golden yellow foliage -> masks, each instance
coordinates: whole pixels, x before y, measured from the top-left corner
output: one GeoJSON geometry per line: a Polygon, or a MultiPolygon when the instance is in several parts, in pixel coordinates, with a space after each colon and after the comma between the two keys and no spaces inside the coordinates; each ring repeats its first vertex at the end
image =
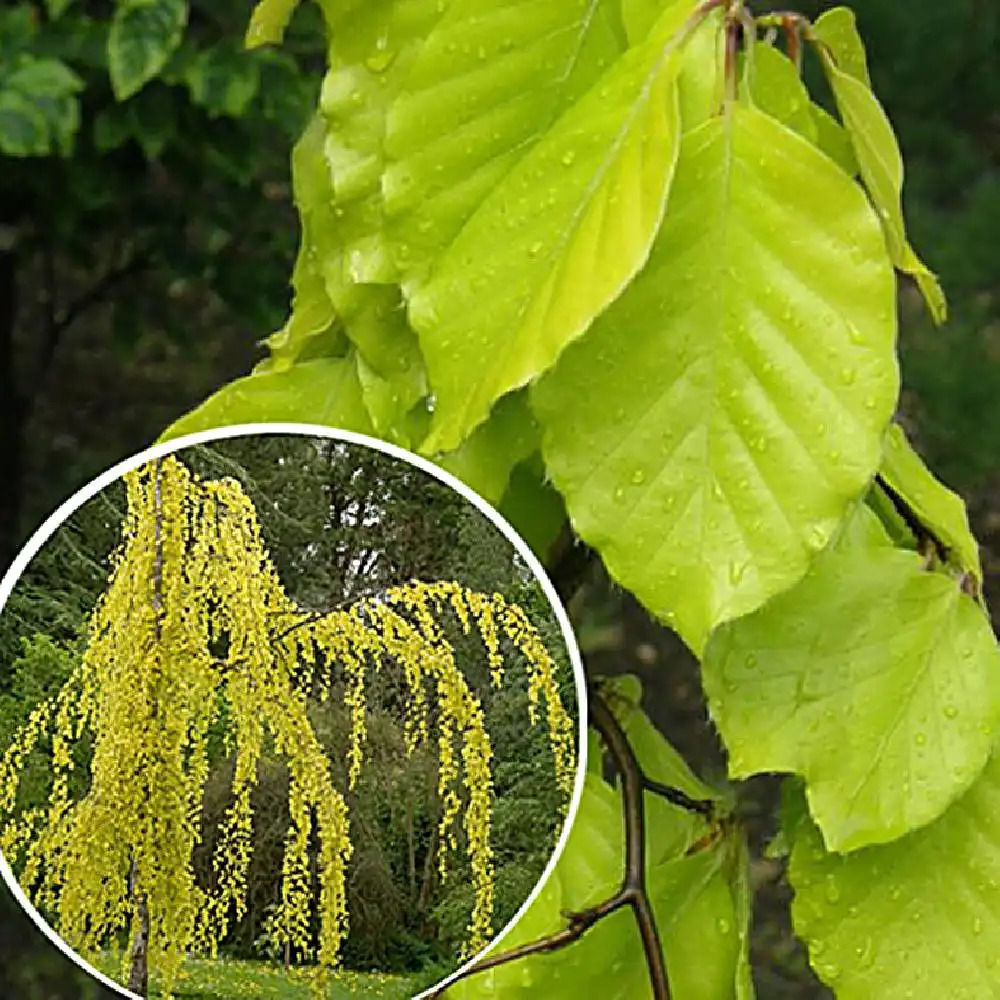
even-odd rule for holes
{"type": "MultiPolygon", "coordinates": [[[[443,848],[457,849],[457,826],[465,798],[464,831],[476,892],[465,953],[479,951],[493,931],[492,749],[480,700],[469,687],[438,618],[450,607],[466,632],[479,630],[495,686],[503,683],[503,638],[529,665],[529,720],[534,724],[544,701],[556,779],[568,804],[576,763],[574,728],[560,697],[555,663],[523,610],[497,594],[472,593],[455,582],[409,583],[345,609],[309,613],[288,598],[266,550],[252,503],[237,480],[202,481],[170,456],[126,474],[128,511],[106,591],[91,614],[87,651],[59,693],[36,707],[0,761],[0,846],[35,902],[55,915],[58,932],[77,951],[96,950],[133,921],[139,899],[149,908],[149,965],[161,972],[167,996],[187,950],[213,953],[244,909],[251,850],[251,793],[266,736],[290,768],[289,821],[282,872],[281,901],[270,922],[271,939],[333,969],[347,930],[345,875],[351,852],[348,807],[307,714],[309,692],[329,693],[335,670],[341,669],[352,728],[346,762],[349,788],[359,779],[364,760],[366,671],[390,663],[402,670],[411,696],[405,730],[409,750],[431,738],[429,695],[437,706],[438,792],[443,803],[439,834],[443,848]],[[209,769],[207,738],[224,705],[235,759],[231,804],[223,821],[213,859],[214,890],[196,885],[191,856],[200,838],[202,800],[209,769]],[[16,811],[18,777],[24,758],[52,732],[52,788],[46,808],[16,811]],[[81,800],[70,800],[71,746],[88,730],[94,737],[89,786],[81,800]],[[309,844],[314,829],[319,837],[318,901],[310,873],[309,844]],[[318,941],[308,932],[314,904],[319,915],[318,941]]],[[[450,851],[439,852],[444,874],[450,851]]]]}

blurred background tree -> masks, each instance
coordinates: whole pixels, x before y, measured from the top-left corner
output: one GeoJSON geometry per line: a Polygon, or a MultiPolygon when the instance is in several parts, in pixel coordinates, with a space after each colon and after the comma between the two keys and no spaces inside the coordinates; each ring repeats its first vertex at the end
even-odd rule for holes
{"type": "MultiPolygon", "coordinates": [[[[108,75],[106,52],[114,8],[109,0],[14,0],[0,15],[0,121],[9,123],[11,106],[23,108],[25,63],[44,63],[27,77],[48,81],[29,136],[44,122],[49,138],[37,149],[0,139],[0,465],[0,557],[4,562],[58,502],[112,462],[142,447],[205,394],[252,365],[256,342],[284,322],[297,230],[288,201],[288,152],[319,83],[320,41],[313,5],[302,5],[282,52],[237,50],[250,5],[236,0],[193,0],[180,44],[146,87],[119,102],[108,75]],[[72,78],[47,64],[55,59],[72,70],[72,78]]],[[[871,76],[898,131],[908,172],[904,195],[913,241],[949,292],[952,319],[944,329],[932,329],[905,283],[899,296],[905,392],[901,417],[930,465],[969,500],[996,622],[1000,586],[1000,220],[1000,7],[992,0],[866,0],[853,4],[870,53],[871,76]]],[[[723,757],[707,724],[696,669],[673,636],[607,584],[598,569],[575,609],[583,646],[597,670],[637,672],[644,678],[648,710],[702,773],[723,773],[723,757]]],[[[814,1000],[831,995],[813,980],[783,916],[787,893],[779,867],[761,858],[753,867],[759,893],[754,952],[762,1000],[814,1000]]],[[[80,995],[79,985],[58,985],[72,970],[39,944],[38,967],[60,969],[33,993],[30,961],[0,972],[0,994],[31,999],[80,995]]],[[[27,932],[17,910],[0,892],[0,956],[27,932]]],[[[774,789],[759,779],[744,792],[747,815],[767,816],[774,789]]],[[[813,16],[832,2],[759,3],[759,9],[791,6],[813,16]]],[[[770,832],[763,820],[755,826],[758,844],[770,832]]]]}

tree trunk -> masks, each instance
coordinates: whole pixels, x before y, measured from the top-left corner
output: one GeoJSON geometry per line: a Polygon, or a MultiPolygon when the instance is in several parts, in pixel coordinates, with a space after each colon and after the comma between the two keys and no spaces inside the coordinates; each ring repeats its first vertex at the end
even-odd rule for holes
{"type": "Polygon", "coordinates": [[[128,986],[129,990],[144,998],[148,996],[148,956],[149,918],[147,901],[144,895],[139,895],[135,892],[136,864],[133,856],[128,877],[128,890],[133,899],[134,911],[133,925],[134,930],[130,953],[130,970],[128,986]]]}
{"type": "MultiPolygon", "coordinates": [[[[131,965],[128,989],[144,998],[148,996],[148,946],[150,929],[148,900],[145,894],[134,894],[135,862],[133,858],[130,876],[130,885],[135,903],[135,926],[131,952],[131,965]]],[[[163,571],[162,517],[160,474],[162,459],[155,462],[154,498],[155,508],[155,554],[153,587],[154,633],[157,645],[161,640],[163,611],[162,577],[163,571]]],[[[154,695],[150,716],[155,721],[158,710],[158,702],[154,695]]]]}
{"type": "Polygon", "coordinates": [[[149,918],[147,902],[144,896],[138,899],[136,905],[136,924],[131,948],[130,961],[131,965],[128,986],[130,991],[144,998],[148,997],[148,956],[149,918]]]}

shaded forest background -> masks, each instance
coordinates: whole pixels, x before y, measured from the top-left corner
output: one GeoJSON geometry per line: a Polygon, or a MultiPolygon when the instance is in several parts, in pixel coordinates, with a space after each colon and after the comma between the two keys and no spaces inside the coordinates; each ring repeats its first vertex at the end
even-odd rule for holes
{"type": "MultiPolygon", "coordinates": [[[[153,82],[125,102],[115,102],[101,55],[111,4],[101,0],[79,0],[54,24],[42,3],[18,0],[0,12],[0,82],[19,58],[62,59],[79,75],[81,111],[72,151],[59,156],[61,132],[53,125],[49,154],[0,158],[0,469],[0,563],[4,563],[53,507],[96,473],[151,441],[167,424],[227,379],[245,373],[261,354],[255,343],[284,321],[298,228],[289,202],[288,153],[318,87],[322,58],[315,10],[304,4],[282,52],[239,53],[238,42],[249,11],[243,0],[194,0],[183,46],[153,82]]],[[[869,51],[873,82],[899,133],[907,168],[904,196],[914,246],[940,275],[951,300],[952,319],[941,331],[930,326],[911,287],[902,286],[899,303],[904,380],[901,418],[930,465],[969,500],[995,616],[1000,590],[1000,201],[1000,6],[993,0],[859,0],[854,5],[869,51]]],[[[649,712],[704,775],[720,776],[725,768],[717,741],[707,725],[696,669],[670,633],[656,625],[596,571],[573,609],[590,667],[604,672],[633,671],[645,677],[649,712]]],[[[762,1000],[814,1000],[831,995],[810,975],[784,915],[788,894],[778,865],[762,859],[753,866],[759,893],[754,949],[762,1000]]],[[[73,970],[38,939],[37,954],[0,973],[0,993],[30,1000],[82,995],[73,970]]],[[[745,789],[744,809],[757,846],[766,835],[774,784],[761,778],[745,789]]],[[[0,956],[31,932],[4,895],[0,897],[0,956]]],[[[811,15],[831,4],[801,1],[791,5],[811,15]]]]}

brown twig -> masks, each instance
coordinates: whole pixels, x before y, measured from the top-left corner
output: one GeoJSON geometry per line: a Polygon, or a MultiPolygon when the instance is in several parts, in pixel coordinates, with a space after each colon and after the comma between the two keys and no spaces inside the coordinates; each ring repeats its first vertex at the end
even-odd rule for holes
{"type": "Polygon", "coordinates": [[[875,484],[880,488],[916,539],[919,551],[926,556],[934,555],[942,562],[947,562],[951,549],[929,528],[923,523],[918,515],[898,491],[891,486],[881,473],[875,475],[875,484]]]}
{"type": "MultiPolygon", "coordinates": [[[[619,722],[600,694],[592,689],[589,694],[590,722],[599,733],[613,760],[621,781],[624,821],[625,849],[625,870],[622,883],[617,892],[606,900],[584,910],[565,914],[568,924],[565,928],[529,943],[486,957],[474,963],[428,996],[434,1000],[445,995],[447,989],[455,983],[472,975],[535,955],[554,952],[574,943],[596,923],[620,909],[630,907],[636,920],[649,974],[653,1000],[670,1000],[669,984],[662,945],[646,882],[645,823],[644,792],[660,795],[675,805],[703,816],[713,823],[713,833],[718,826],[712,802],[693,799],[685,793],[646,776],[619,722]]],[[[715,837],[705,840],[706,847],[715,842],[715,837]]]]}
{"type": "MultiPolygon", "coordinates": [[[[917,541],[917,551],[924,559],[929,569],[936,562],[947,564],[952,556],[952,549],[929,527],[922,521],[919,515],[898,491],[891,486],[881,473],[876,473],[874,483],[884,494],[917,541]]],[[[959,583],[961,590],[974,600],[982,601],[982,592],[980,582],[973,573],[963,570],[959,583]]]]}

